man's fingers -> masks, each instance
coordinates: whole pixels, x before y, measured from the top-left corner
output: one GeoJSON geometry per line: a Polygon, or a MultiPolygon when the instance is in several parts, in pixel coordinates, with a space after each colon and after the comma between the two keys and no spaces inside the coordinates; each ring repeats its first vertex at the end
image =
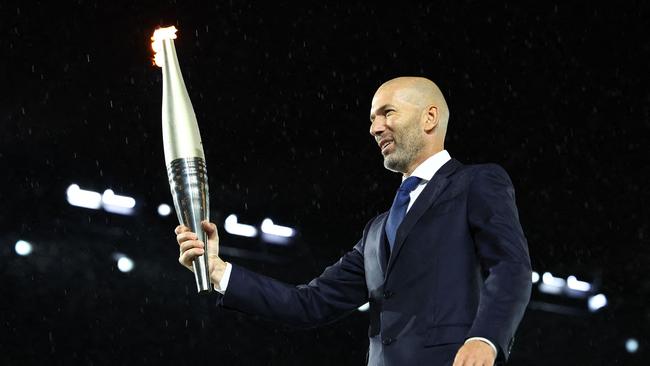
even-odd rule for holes
{"type": "MultiPolygon", "coordinates": [[[[192,263],[195,258],[205,254],[205,243],[199,240],[197,234],[191,231],[189,227],[182,225],[180,225],[175,228],[176,238],[179,245],[180,253],[178,261],[184,266],[192,270],[192,263]]],[[[204,220],[201,224],[203,229],[208,235],[210,251],[209,255],[213,257],[218,256],[218,237],[216,225],[204,220]]]]}
{"type": "Polygon", "coordinates": [[[185,266],[191,267],[192,265],[192,261],[197,257],[201,255],[203,255],[204,251],[202,248],[191,248],[186,251],[182,252],[180,256],[179,257],[179,262],[185,266]]]}
{"type": "Polygon", "coordinates": [[[174,230],[177,235],[187,231],[190,231],[190,228],[186,226],[181,224],[182,225],[178,225],[174,230]]]}
{"type": "Polygon", "coordinates": [[[199,248],[204,249],[204,245],[205,244],[200,241],[196,240],[189,240],[180,244],[180,248],[181,252],[184,252],[193,248],[199,248]]]}
{"type": "Polygon", "coordinates": [[[466,362],[466,357],[463,351],[461,349],[456,355],[453,364],[453,366],[468,366],[466,362]]]}
{"type": "Polygon", "coordinates": [[[202,227],[208,236],[209,241],[210,240],[217,240],[218,236],[217,229],[215,224],[208,221],[202,221],[202,227]]]}
{"type": "Polygon", "coordinates": [[[488,366],[486,365],[492,366],[492,364],[490,364],[488,360],[479,359],[463,354],[458,354],[454,360],[453,365],[454,366],[488,366]]]}
{"type": "Polygon", "coordinates": [[[453,366],[478,366],[472,360],[468,360],[468,359],[463,358],[459,360],[458,360],[455,362],[454,362],[453,366]]]}
{"type": "Polygon", "coordinates": [[[463,366],[480,366],[484,365],[484,361],[480,359],[469,357],[467,357],[463,359],[463,361],[458,365],[463,366]]]}
{"type": "Polygon", "coordinates": [[[177,241],[179,244],[179,245],[186,241],[190,240],[194,240],[198,239],[198,236],[194,233],[190,231],[186,231],[177,235],[177,241]]]}

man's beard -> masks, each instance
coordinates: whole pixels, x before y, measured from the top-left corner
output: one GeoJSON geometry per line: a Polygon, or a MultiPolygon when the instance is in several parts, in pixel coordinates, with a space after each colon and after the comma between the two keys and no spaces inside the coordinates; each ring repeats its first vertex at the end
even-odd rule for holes
{"type": "Polygon", "coordinates": [[[413,123],[400,134],[395,134],[395,148],[393,152],[384,157],[384,165],[386,169],[397,172],[406,173],[409,167],[416,158],[424,146],[424,140],[420,134],[417,123],[413,123]]]}

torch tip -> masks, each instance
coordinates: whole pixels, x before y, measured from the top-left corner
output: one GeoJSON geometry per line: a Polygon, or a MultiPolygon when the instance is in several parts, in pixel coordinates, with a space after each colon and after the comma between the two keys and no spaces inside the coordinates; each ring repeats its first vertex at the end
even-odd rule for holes
{"type": "Polygon", "coordinates": [[[162,67],[164,66],[164,63],[162,55],[162,41],[165,39],[175,39],[177,38],[176,34],[177,30],[174,25],[169,27],[162,27],[155,30],[153,36],[151,37],[152,43],[152,48],[154,52],[154,62],[157,66],[162,67]]]}

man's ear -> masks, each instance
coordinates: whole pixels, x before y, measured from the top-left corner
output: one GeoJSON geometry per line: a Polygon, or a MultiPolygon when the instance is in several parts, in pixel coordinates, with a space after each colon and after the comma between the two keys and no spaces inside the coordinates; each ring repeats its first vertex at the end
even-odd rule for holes
{"type": "Polygon", "coordinates": [[[431,133],[438,124],[439,120],[439,112],[437,107],[433,105],[429,105],[423,112],[424,126],[424,131],[427,133],[431,133]]]}

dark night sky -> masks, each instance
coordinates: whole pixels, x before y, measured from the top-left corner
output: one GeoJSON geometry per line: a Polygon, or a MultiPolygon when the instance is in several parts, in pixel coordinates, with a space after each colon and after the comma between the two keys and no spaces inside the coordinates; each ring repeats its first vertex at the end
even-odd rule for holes
{"type": "MultiPolygon", "coordinates": [[[[62,2],[0,2],[0,108],[3,130],[0,136],[0,164],[4,177],[0,186],[0,270],[3,285],[0,309],[0,364],[35,364],[50,360],[67,364],[149,364],[169,360],[185,365],[203,360],[205,348],[228,364],[363,364],[367,345],[364,314],[356,314],[329,328],[297,332],[253,317],[214,309],[213,300],[196,298],[190,274],[177,265],[173,217],[161,218],[154,212],[160,202],[171,202],[164,164],[160,127],[161,73],[152,63],[149,37],[157,26],[175,25],[179,30],[176,49],[204,139],[214,221],[234,212],[247,222],[260,222],[265,216],[300,230],[300,244],[277,254],[290,258],[286,266],[242,259],[249,267],[294,283],[307,281],[355,244],[366,221],[387,209],[400,179],[383,168],[379,151],[368,134],[370,98],[381,82],[399,75],[423,75],[437,82],[445,94],[451,110],[446,148],[463,163],[496,162],[507,169],[515,185],[521,220],[528,239],[534,270],[598,279],[611,304],[601,313],[570,317],[530,309],[523,322],[513,356],[513,365],[640,364],[648,354],[650,283],[645,272],[650,262],[648,147],[650,131],[648,74],[650,11],[643,2],[617,2],[605,7],[556,3],[491,5],[474,1],[419,4],[404,2],[390,7],[350,4],[325,5],[315,1],[258,5],[235,2],[62,2]],[[64,190],[72,183],[97,191],[109,188],[138,200],[138,214],[127,218],[68,206],[64,190]],[[137,269],[127,275],[117,272],[109,256],[117,250],[133,256],[137,269]],[[35,254],[22,258],[13,253],[13,243],[20,238],[34,242],[35,254]],[[638,354],[626,355],[623,344],[627,337],[636,337],[642,345],[638,354]]],[[[236,243],[232,244],[263,251],[258,243],[236,243]]]]}

